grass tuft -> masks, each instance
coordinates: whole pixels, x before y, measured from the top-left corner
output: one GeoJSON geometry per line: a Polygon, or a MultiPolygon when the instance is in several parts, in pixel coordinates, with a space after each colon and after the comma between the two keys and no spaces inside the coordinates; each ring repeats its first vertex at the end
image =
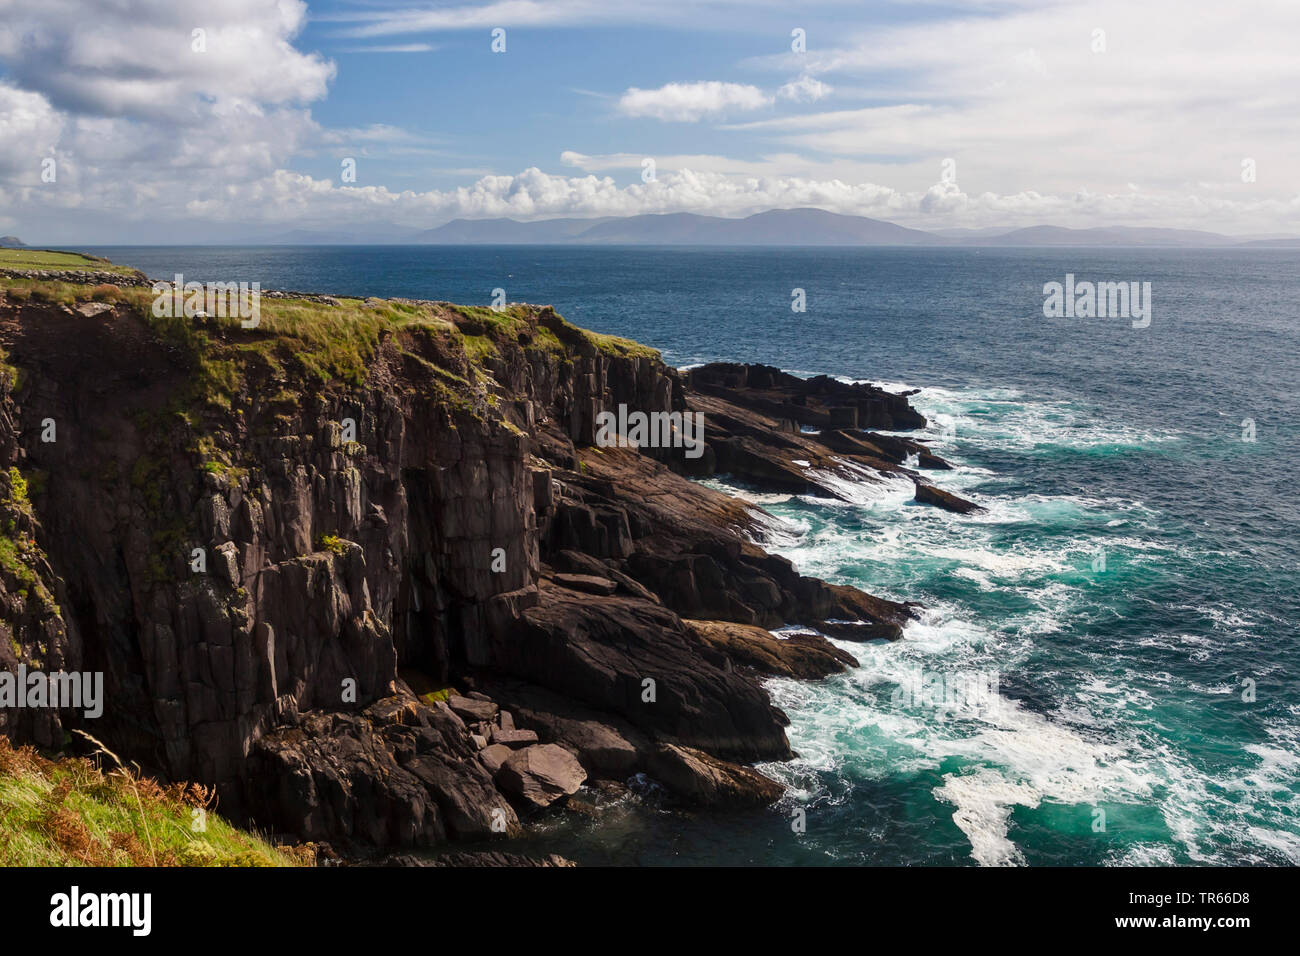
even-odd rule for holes
{"type": "Polygon", "coordinates": [[[259,837],[234,828],[213,811],[214,793],[196,784],[175,784],[165,787],[129,768],[102,746],[96,756],[100,764],[112,762],[116,768],[105,772],[95,761],[81,757],[50,761],[29,747],[14,749],[7,738],[0,736],[0,866],[301,866],[314,864],[312,848],[276,848],[259,837]]]}

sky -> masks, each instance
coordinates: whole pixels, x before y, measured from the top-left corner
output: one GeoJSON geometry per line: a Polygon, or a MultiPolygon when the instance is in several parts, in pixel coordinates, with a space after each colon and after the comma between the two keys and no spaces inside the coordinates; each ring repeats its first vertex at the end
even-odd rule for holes
{"type": "Polygon", "coordinates": [[[681,212],[728,216],[806,205],[929,229],[1131,225],[1205,229],[1239,235],[1300,235],[1300,7],[1296,0],[1001,0],[776,3],[765,0],[453,0],[447,3],[349,0],[0,0],[0,231],[34,244],[240,241],[306,230],[345,230],[362,235],[431,228],[456,218],[534,219],[681,212]]]}

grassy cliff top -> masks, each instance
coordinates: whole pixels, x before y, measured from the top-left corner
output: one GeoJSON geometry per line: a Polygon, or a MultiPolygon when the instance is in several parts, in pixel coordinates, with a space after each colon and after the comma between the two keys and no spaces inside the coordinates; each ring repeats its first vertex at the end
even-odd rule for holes
{"type": "Polygon", "coordinates": [[[151,779],[121,770],[105,773],[88,759],[46,760],[29,747],[13,749],[7,738],[0,736],[0,866],[299,866],[312,864],[310,851],[286,851],[235,828],[206,808],[208,794],[200,787],[177,785],[164,789],[151,779]]]}
{"type": "Polygon", "coordinates": [[[105,259],[78,253],[61,252],[23,248],[0,248],[0,269],[59,271],[87,271],[108,272],[126,275],[133,274],[137,271],[129,267],[116,265],[105,259]]]}
{"type": "MultiPolygon", "coordinates": [[[[153,290],[147,286],[123,286],[0,275],[0,290],[12,302],[80,307],[94,301],[129,307],[141,315],[161,338],[191,356],[207,389],[217,393],[234,384],[237,370],[249,364],[273,367],[277,380],[289,365],[319,383],[363,384],[381,339],[387,336],[435,335],[454,352],[463,352],[472,368],[482,369],[503,347],[543,348],[557,353],[595,351],[614,357],[659,359],[658,351],[626,339],[590,332],[571,325],[549,307],[514,303],[500,310],[428,300],[359,298],[318,295],[299,297],[264,292],[260,298],[260,322],[255,329],[242,328],[239,316],[158,316],[153,290]]],[[[135,270],[76,253],[7,249],[0,250],[0,268],[111,272],[135,275],[135,270]]]]}

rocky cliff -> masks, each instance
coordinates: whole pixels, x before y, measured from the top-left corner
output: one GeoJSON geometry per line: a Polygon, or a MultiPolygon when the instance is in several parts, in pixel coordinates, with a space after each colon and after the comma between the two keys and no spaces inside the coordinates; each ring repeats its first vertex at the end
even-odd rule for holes
{"type": "Polygon", "coordinates": [[[781,788],[745,764],[790,757],[784,718],[758,683],[769,673],[816,678],[857,663],[816,633],[859,639],[897,638],[911,608],[800,575],[788,561],[764,552],[762,512],[689,479],[722,472],[759,487],[835,496],[837,480],[923,479],[911,467],[945,467],[922,443],[872,432],[924,425],[905,397],[827,379],[801,380],[761,366],[709,366],[681,375],[645,347],[575,329],[546,307],[512,306],[501,313],[434,302],[282,297],[264,300],[258,329],[214,317],[155,319],[147,289],[36,278],[0,284],[0,343],[6,354],[0,389],[0,668],[104,672],[105,713],[94,721],[73,709],[0,710],[0,733],[57,751],[83,726],[150,771],[218,787],[223,814],[303,838],[356,846],[416,846],[517,832],[521,819],[589,785],[647,773],[681,801],[720,805],[772,802],[781,788]],[[703,412],[705,447],[697,458],[678,448],[599,447],[597,416],[620,406],[649,413],[703,412]],[[764,628],[807,624],[807,636],[779,641],[764,628]]]}

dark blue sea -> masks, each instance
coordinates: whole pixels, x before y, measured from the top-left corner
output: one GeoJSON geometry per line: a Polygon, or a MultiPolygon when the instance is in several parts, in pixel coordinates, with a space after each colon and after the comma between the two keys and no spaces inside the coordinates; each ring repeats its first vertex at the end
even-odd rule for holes
{"type": "Polygon", "coordinates": [[[912,400],[932,421],[926,435],[957,468],[937,481],[989,507],[986,514],[964,517],[910,504],[910,484],[846,483],[846,502],[753,493],[718,480],[713,485],[749,498],[772,514],[770,546],[806,572],[928,608],[898,644],[848,645],[863,667],[819,683],[770,680],[772,696],[790,716],[795,762],[764,767],[791,788],[780,806],[742,815],[669,815],[639,796],[608,807],[600,824],[551,823],[536,845],[594,863],[1007,865],[1298,864],[1300,852],[1300,251],[1104,249],[738,249],[275,246],[87,249],[158,277],[259,282],[273,288],[488,303],[499,286],[510,301],[549,303],[577,325],[644,341],[677,366],[716,360],[749,361],[921,390],[912,400]],[[1044,319],[1044,285],[1069,274],[1081,281],[1151,282],[1153,310],[1146,329],[1125,318],[1044,319]],[[791,311],[793,289],[804,289],[807,312],[791,311]]]}

